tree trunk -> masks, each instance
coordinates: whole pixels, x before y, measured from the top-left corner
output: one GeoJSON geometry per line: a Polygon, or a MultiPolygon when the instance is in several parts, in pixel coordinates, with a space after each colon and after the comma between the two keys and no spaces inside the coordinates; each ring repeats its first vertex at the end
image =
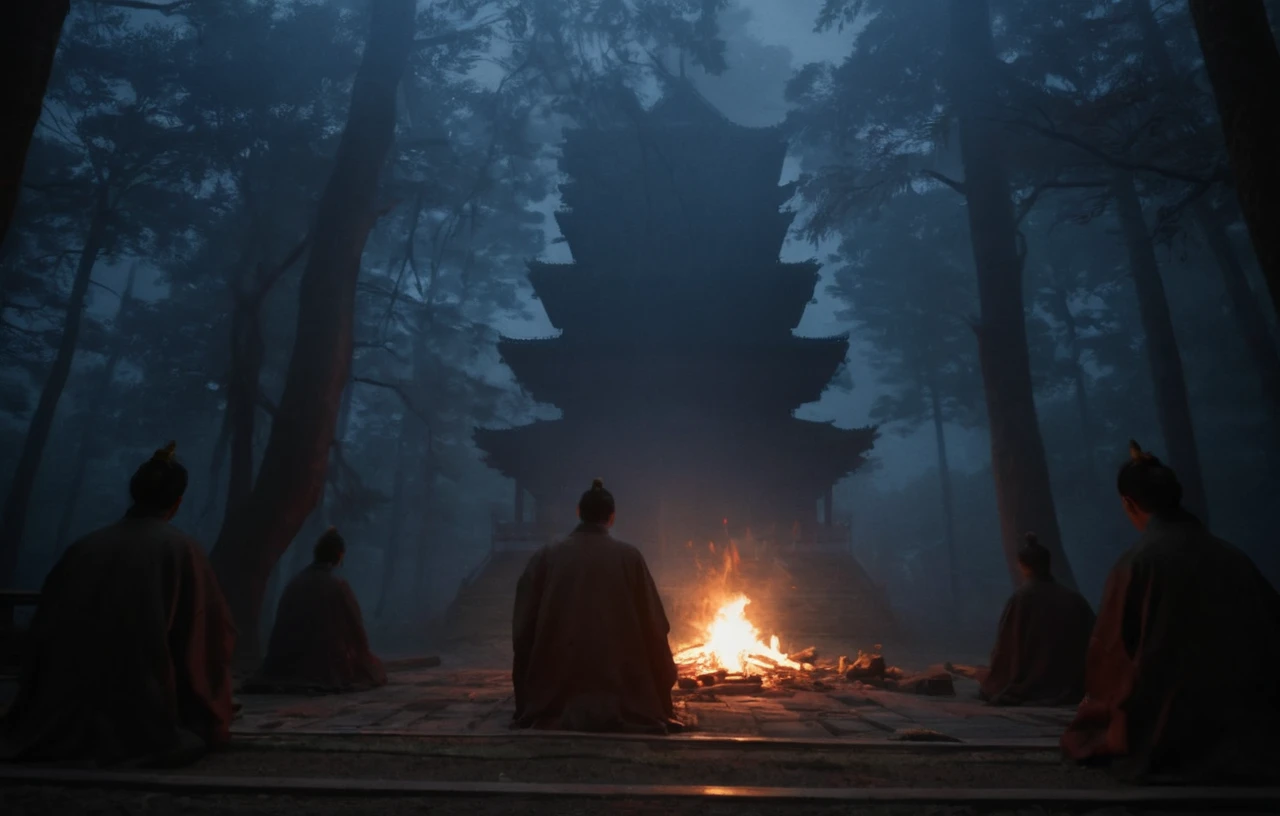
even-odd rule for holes
{"type": "Polygon", "coordinates": [[[40,116],[61,32],[70,8],[70,0],[9,0],[0,5],[0,31],[4,34],[0,51],[0,76],[6,78],[0,84],[0,141],[0,247],[2,247],[15,212],[28,149],[40,116]]]}
{"type": "Polygon", "coordinates": [[[404,528],[406,482],[410,447],[408,438],[409,434],[408,424],[414,420],[407,417],[402,421],[401,434],[397,444],[396,469],[394,477],[387,537],[383,552],[382,574],[378,599],[374,612],[374,619],[381,619],[390,596],[400,552],[400,543],[404,528]]]}
{"type": "Polygon", "coordinates": [[[1280,313],[1280,193],[1280,97],[1280,57],[1262,0],[1190,0],[1190,7],[1204,57],[1206,70],[1214,91],[1233,172],[1234,182],[1240,205],[1261,268],[1269,286],[1273,307],[1280,313]]]}
{"type": "Polygon", "coordinates": [[[999,84],[995,76],[996,60],[987,0],[950,0],[950,91],[959,122],[960,151],[965,173],[964,187],[979,290],[980,316],[976,331],[988,414],[992,451],[992,464],[1005,555],[1012,581],[1018,581],[1017,552],[1026,531],[1035,531],[1054,559],[1058,581],[1074,589],[1075,579],[1062,545],[1034,396],[1026,332],[1022,276],[1024,258],[1018,247],[1018,234],[1007,171],[1002,162],[999,131],[988,111],[994,100],[988,97],[999,84]]]}
{"type": "Polygon", "coordinates": [[[1280,354],[1272,336],[1270,326],[1237,255],[1219,213],[1207,204],[1201,203],[1195,208],[1195,219],[1219,267],[1238,328],[1247,346],[1259,379],[1267,409],[1267,416],[1280,419],[1280,354]]]}
{"type": "Polygon", "coordinates": [[[301,280],[296,334],[285,385],[254,488],[238,513],[223,525],[211,558],[242,636],[238,649],[242,658],[257,658],[259,618],[267,581],[274,565],[293,540],[322,493],[342,392],[348,383],[352,358],[355,294],[364,247],[375,220],[379,178],[394,139],[396,91],[412,48],[415,13],[415,0],[374,0],[369,35],[353,86],[351,106],[329,180],[320,200],[307,263],[301,280]]]}
{"type": "Polygon", "coordinates": [[[939,475],[944,519],[944,538],[948,562],[949,588],[953,607],[959,600],[959,589],[957,557],[955,543],[955,527],[953,497],[940,395],[935,385],[931,382],[928,386],[931,402],[931,411],[935,434],[939,475]]]}
{"type": "MultiPolygon", "coordinates": [[[[1280,355],[1273,340],[1265,313],[1259,304],[1228,235],[1221,216],[1207,203],[1200,201],[1193,207],[1193,215],[1219,268],[1239,331],[1246,344],[1258,375],[1270,417],[1280,417],[1280,355]]],[[[1175,82],[1179,75],[1166,46],[1164,36],[1148,0],[1131,0],[1142,32],[1145,53],[1151,61],[1154,72],[1165,81],[1175,82]]],[[[1174,87],[1175,92],[1193,92],[1189,85],[1185,89],[1174,87]]]]}
{"type": "Polygon", "coordinates": [[[0,521],[0,586],[10,585],[15,578],[30,501],[46,444],[52,429],[58,403],[66,385],[77,348],[89,284],[96,261],[105,244],[110,213],[106,186],[102,184],[97,193],[89,229],[80,257],[67,305],[63,332],[53,364],[27,431],[0,521]]]}
{"type": "Polygon", "coordinates": [[[242,288],[236,291],[232,317],[230,369],[226,404],[229,454],[228,489],[224,510],[223,527],[241,510],[252,492],[255,454],[255,428],[265,351],[258,307],[262,301],[242,288]]]}
{"type": "MultiPolygon", "coordinates": [[[[60,519],[55,543],[56,554],[60,555],[66,548],[88,465],[92,459],[95,438],[103,430],[94,420],[93,411],[88,411],[82,425],[81,437],[78,443],[74,469],[60,519]]],[[[94,393],[99,402],[99,411],[114,382],[115,373],[126,346],[125,338],[120,335],[123,330],[121,322],[126,317],[133,298],[137,265],[133,263],[130,267],[116,317],[117,327],[110,354],[106,361],[94,393]]]]}
{"type": "Polygon", "coordinates": [[[1080,345],[1078,326],[1070,307],[1068,297],[1056,270],[1053,270],[1052,291],[1054,306],[1058,319],[1062,320],[1067,338],[1067,344],[1072,363],[1072,375],[1078,414],[1081,425],[1081,439],[1084,456],[1085,477],[1091,483],[1095,482],[1097,470],[1095,456],[1092,420],[1087,387],[1087,378],[1082,360],[1083,354],[1080,345]]]}
{"type": "Polygon", "coordinates": [[[1149,364],[1154,386],[1157,413],[1163,434],[1168,462],[1177,473],[1184,489],[1184,503],[1197,514],[1206,514],[1207,506],[1183,368],[1161,275],[1140,202],[1131,175],[1118,173],[1112,187],[1129,257],[1131,275],[1135,286],[1146,343],[1149,364]]]}

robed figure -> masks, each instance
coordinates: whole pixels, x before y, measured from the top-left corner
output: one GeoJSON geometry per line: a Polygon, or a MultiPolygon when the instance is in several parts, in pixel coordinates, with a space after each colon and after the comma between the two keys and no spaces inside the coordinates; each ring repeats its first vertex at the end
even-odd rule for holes
{"type": "Polygon", "coordinates": [[[1030,532],[1017,555],[1024,583],[1009,599],[1001,617],[988,671],[982,679],[980,697],[993,705],[1065,705],[1078,703],[1084,694],[1085,658],[1095,618],[1092,608],[1080,594],[1056,582],[1052,576],[1050,552],[1030,532]]]}
{"type": "Polygon", "coordinates": [[[46,579],[30,630],[28,648],[20,677],[18,694],[4,720],[0,751],[6,759],[30,761],[73,761],[104,765],[180,765],[228,742],[233,712],[231,665],[235,632],[230,613],[201,545],[170,524],[187,486],[187,471],[175,459],[172,443],[139,468],[129,485],[134,504],[122,520],[73,542],[46,579]]]}
{"type": "Polygon", "coordinates": [[[1073,759],[1110,763],[1123,775],[1140,779],[1208,782],[1274,780],[1280,769],[1276,738],[1280,731],[1280,595],[1244,553],[1213,535],[1199,520],[1181,508],[1181,488],[1173,471],[1132,443],[1132,460],[1122,469],[1117,483],[1127,515],[1142,534],[1137,544],[1120,558],[1109,576],[1087,660],[1086,695],[1062,740],[1063,753],[1073,759]]]}
{"type": "Polygon", "coordinates": [[[580,525],[564,540],[542,548],[533,556],[518,583],[513,620],[515,726],[579,731],[661,733],[680,728],[674,719],[671,692],[677,678],[668,639],[669,625],[657,589],[642,555],[634,546],[614,539],[608,532],[614,518],[614,500],[598,479],[579,501],[580,525]]]}
{"type": "Polygon", "coordinates": [[[243,687],[249,693],[311,694],[344,693],[380,687],[388,681],[382,661],[371,650],[359,604],[348,582],[335,572],[345,558],[345,542],[336,529],[329,528],[315,544],[313,562],[290,581],[280,599],[265,658],[259,670],[243,687]]]}

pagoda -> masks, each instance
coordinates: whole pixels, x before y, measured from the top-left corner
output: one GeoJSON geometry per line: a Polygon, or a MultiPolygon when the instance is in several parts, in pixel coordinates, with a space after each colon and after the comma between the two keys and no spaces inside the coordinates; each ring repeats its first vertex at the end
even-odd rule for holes
{"type": "Polygon", "coordinates": [[[817,262],[783,263],[778,257],[795,214],[782,208],[793,195],[793,185],[779,185],[787,144],[781,128],[747,128],[728,121],[688,84],[680,83],[648,111],[639,107],[619,125],[574,129],[566,135],[561,161],[562,208],[554,216],[575,260],[571,263],[530,262],[529,279],[558,336],[529,340],[502,338],[499,354],[534,400],[559,407],[562,418],[506,429],[480,429],[474,437],[488,464],[516,482],[516,522],[525,521],[525,496],[533,497],[537,519],[563,534],[572,523],[577,496],[599,476],[619,500],[618,535],[648,550],[722,533],[796,536],[796,531],[831,525],[832,485],[859,467],[875,439],[875,428],[846,429],[794,417],[797,407],[817,400],[844,362],[850,341],[845,335],[813,339],[793,334],[819,280],[817,262]]]}

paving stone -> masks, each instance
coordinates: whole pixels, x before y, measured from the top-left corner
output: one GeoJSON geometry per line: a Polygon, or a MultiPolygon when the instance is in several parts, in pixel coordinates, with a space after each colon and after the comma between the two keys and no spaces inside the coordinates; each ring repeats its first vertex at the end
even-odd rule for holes
{"type": "Polygon", "coordinates": [[[877,733],[882,734],[886,733],[872,724],[860,719],[837,719],[821,718],[818,722],[829,731],[840,737],[852,735],[877,733]]]}
{"type": "Polygon", "coordinates": [[[774,738],[801,739],[828,739],[832,737],[832,733],[816,722],[810,721],[790,721],[762,722],[759,726],[759,732],[762,736],[774,738]]]}

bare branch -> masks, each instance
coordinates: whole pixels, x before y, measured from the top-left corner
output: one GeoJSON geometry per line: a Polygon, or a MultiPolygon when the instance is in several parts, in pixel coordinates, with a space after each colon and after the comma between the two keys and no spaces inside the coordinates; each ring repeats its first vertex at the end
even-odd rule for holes
{"type": "Polygon", "coordinates": [[[1112,155],[1080,138],[1051,128],[1023,121],[1013,120],[1003,120],[1003,124],[1021,128],[1046,138],[1064,143],[1073,147],[1112,167],[1126,171],[1152,174],[1191,184],[1210,184],[1225,179],[1225,172],[1220,170],[1207,178],[1195,175],[1178,170],[1142,162],[1134,162],[1112,155]]]}
{"type": "Polygon", "coordinates": [[[929,178],[939,182],[949,187],[961,195],[967,195],[967,188],[963,183],[938,172],[931,170],[925,170],[920,173],[929,178]]]}
{"type": "Polygon", "coordinates": [[[99,5],[157,12],[166,15],[174,14],[193,4],[196,0],[172,0],[168,2],[150,2],[146,0],[95,0],[99,5]]]}
{"type": "Polygon", "coordinates": [[[430,427],[430,420],[423,412],[419,410],[412,399],[400,384],[362,377],[352,377],[352,382],[389,390],[398,395],[408,410],[430,427]]]}
{"type": "Polygon", "coordinates": [[[1110,185],[1107,181],[1061,181],[1055,180],[1036,185],[1031,192],[1020,204],[1015,217],[1015,223],[1020,225],[1036,204],[1041,194],[1050,189],[1077,189],[1104,188],[1110,185]]]}

